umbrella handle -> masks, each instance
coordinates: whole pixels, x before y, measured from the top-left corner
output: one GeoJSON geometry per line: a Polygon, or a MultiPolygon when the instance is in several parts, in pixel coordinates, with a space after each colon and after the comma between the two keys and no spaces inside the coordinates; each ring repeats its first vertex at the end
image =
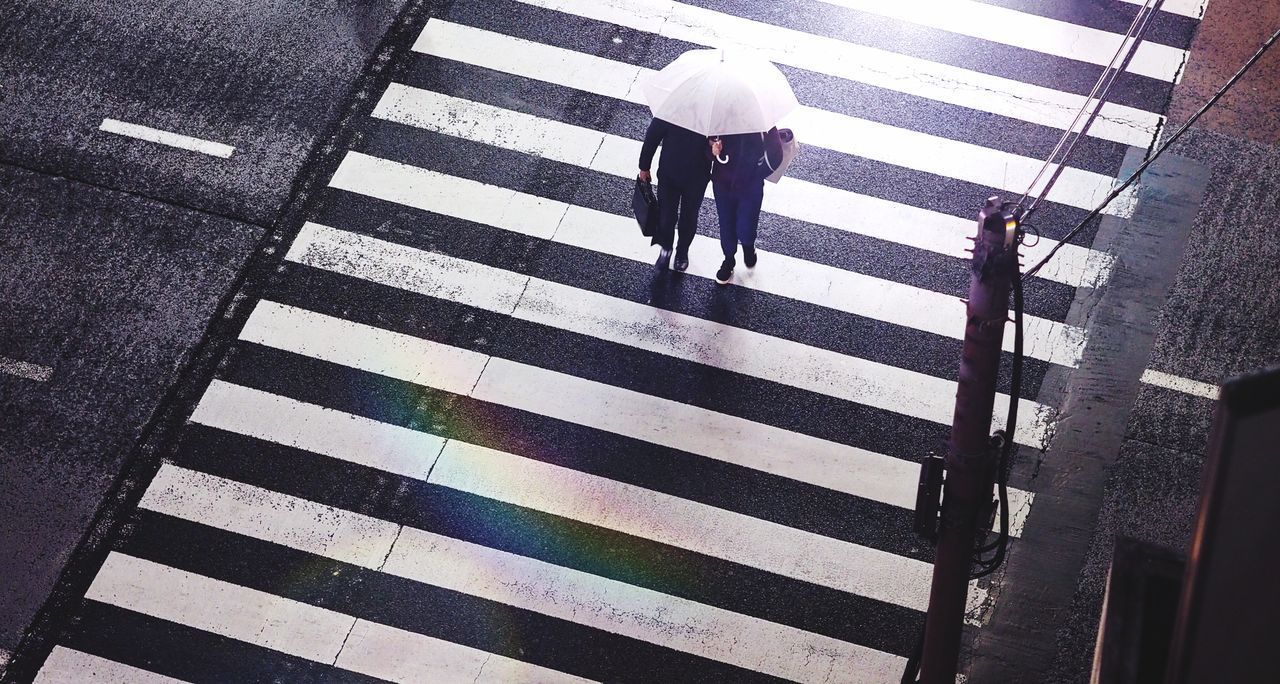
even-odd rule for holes
{"type": "MultiPolygon", "coordinates": [[[[727,164],[729,160],[728,154],[717,155],[713,154],[713,159],[722,164],[727,164]]],[[[715,144],[721,144],[721,138],[718,136],[710,136],[708,139],[714,149],[715,144]]]]}

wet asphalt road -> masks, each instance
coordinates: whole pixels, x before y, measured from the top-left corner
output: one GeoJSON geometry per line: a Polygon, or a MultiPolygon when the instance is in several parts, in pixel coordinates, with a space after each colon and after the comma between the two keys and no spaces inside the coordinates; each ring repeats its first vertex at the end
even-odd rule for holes
{"type": "Polygon", "coordinates": [[[0,649],[11,652],[47,597],[154,413],[236,283],[258,242],[280,216],[315,145],[331,134],[355,81],[400,9],[401,2],[161,2],[121,3],[88,1],[60,3],[19,2],[6,8],[0,40],[0,281],[0,356],[31,371],[0,374],[2,475],[0,542],[0,649]],[[225,159],[98,131],[107,117],[231,145],[236,151],[225,159]]]}
{"type": "MultiPolygon", "coordinates": [[[[73,551],[160,399],[235,289],[249,259],[279,260],[268,232],[290,238],[304,218],[466,259],[922,372],[952,377],[955,344],[750,290],[690,281],[669,291],[655,290],[647,268],[472,224],[423,219],[421,213],[332,189],[298,201],[300,216],[280,219],[312,156],[348,105],[365,114],[373,103],[349,100],[350,89],[400,9],[393,3],[307,7],[166,4],[124,13],[112,6],[85,3],[57,14],[21,7],[5,75],[3,147],[6,243],[0,355],[53,370],[47,382],[3,374],[5,501],[1,572],[19,578],[0,605],[14,619],[0,631],[0,648],[12,649],[73,551]],[[227,160],[143,144],[96,130],[104,116],[136,122],[236,146],[227,160]]],[[[910,460],[943,443],[945,428],[646,353],[342,278],[296,264],[247,291],[359,321],[736,415],[910,460]],[[683,390],[661,382],[664,376],[699,380],[683,390]]],[[[477,142],[358,115],[350,124],[352,150],[612,214],[626,214],[626,198],[610,175],[477,142]]],[[[1026,51],[919,29],[893,34],[894,22],[808,2],[790,8],[706,0],[692,5],[1082,94],[1098,71],[1026,51]]],[[[831,111],[1032,157],[1045,155],[1056,140],[1052,129],[783,65],[802,102],[831,111]]],[[[398,83],[631,138],[647,119],[644,107],[459,62],[408,54],[402,39],[390,70],[398,83]]],[[[178,453],[181,463],[359,510],[367,498],[389,497],[374,512],[465,538],[491,518],[508,524],[512,514],[461,496],[412,515],[392,493],[407,484],[339,468],[354,488],[325,484],[332,471],[282,473],[218,455],[231,438],[192,428],[178,453]]],[[[400,398],[420,389],[243,343],[230,355],[205,360],[220,378],[394,423],[414,425],[423,418],[400,398]]],[[[1161,455],[1166,433],[1137,417],[1107,495],[1104,521],[1145,519],[1140,493],[1164,488],[1185,499],[1195,479],[1205,401],[1143,385],[1137,396],[1186,436],[1161,455]],[[1154,482],[1133,493],[1124,483],[1154,482]]],[[[677,482],[673,476],[616,473],[566,457],[565,463],[727,507],[769,486],[758,507],[778,521],[927,561],[930,553],[902,531],[900,512],[865,505],[843,522],[826,519],[821,492],[783,488],[731,471],[724,490],[677,482]]],[[[941,293],[962,295],[967,275],[960,260],[839,232],[785,215],[772,215],[762,227],[760,248],[941,293]]],[[[691,43],[498,0],[443,3],[429,10],[436,18],[657,69],[691,43]]],[[[795,178],[957,216],[968,216],[990,187],[812,147],[795,178]]],[[[238,547],[236,540],[123,509],[123,520],[138,532],[103,545],[197,568],[213,548],[269,564],[289,561],[276,550],[238,547]]],[[[1071,618],[1053,664],[1056,681],[1077,681],[1096,602],[1097,575],[1108,554],[1109,526],[1090,541],[1087,571],[1074,593],[1071,571],[1064,582],[1071,618]]],[[[1179,317],[1167,317],[1155,342],[1161,369],[1204,380],[1266,361],[1275,336],[1256,326],[1242,345],[1253,349],[1219,371],[1176,360],[1203,358],[1227,330],[1177,349],[1179,317]]],[[[44,642],[91,643],[98,624],[150,635],[153,625],[72,607],[49,615],[44,642]],[[57,622],[73,614],[87,626],[65,633],[57,622]]],[[[901,616],[881,610],[871,622],[844,628],[837,617],[821,618],[819,630],[897,654],[908,648],[901,616]]],[[[519,412],[501,418],[532,452],[604,438],[600,435],[519,412]]],[[[1028,287],[1029,312],[1057,320],[1089,322],[1072,288],[1043,280],[1028,287]]],[[[1059,2],[1038,10],[1048,16],[1122,32],[1132,9],[1112,1],[1091,14],[1059,2]]],[[[1093,138],[1082,145],[1073,166],[1112,177],[1130,148],[1093,138]]],[[[1148,78],[1125,76],[1121,103],[1162,112],[1170,91],[1148,78]]],[[[495,417],[489,404],[455,406],[428,393],[416,399],[456,425],[495,417]]],[[[1154,39],[1185,47],[1197,25],[1192,18],[1166,15],[1156,23],[1154,39]]],[[[1258,198],[1235,180],[1240,168],[1218,163],[1209,195],[1258,198]]],[[[1032,364],[1024,397],[1066,402],[1072,386],[1042,389],[1047,364],[1032,364]]],[[[1050,202],[1042,231],[1060,236],[1084,210],[1050,202]]],[[[1247,291],[1250,267],[1242,245],[1216,253],[1247,291]]],[[[1170,513],[1166,543],[1177,545],[1190,507],[1170,513]]],[[[642,458],[672,458],[624,439],[612,448],[642,458]]],[[[528,556],[551,553],[514,534],[505,548],[528,556]]],[[[1195,292],[1204,276],[1185,266],[1175,292],[1195,292]]],[[[212,574],[249,584],[244,567],[219,566],[212,574]]],[[[484,431],[454,426],[445,434],[484,443],[484,431]]],[[[1036,460],[1021,465],[1019,486],[1035,487],[1036,460]]],[[[1265,151],[1246,145],[1258,169],[1274,168],[1265,151]]],[[[715,235],[710,201],[700,221],[704,237],[715,235]]],[[[726,607],[744,599],[730,593],[700,598],[726,607]]],[[[767,619],[803,623],[774,605],[767,619]]],[[[583,655],[552,661],[592,670],[583,655]]],[[[86,566],[72,586],[87,584],[96,566],[86,566]]],[[[824,597],[793,586],[794,593],[816,603],[824,597]]],[[[1053,519],[1027,533],[1053,534],[1053,519]]],[[[214,649],[221,659],[246,655],[214,649]]],[[[392,582],[386,592],[412,592],[392,582]]]]}

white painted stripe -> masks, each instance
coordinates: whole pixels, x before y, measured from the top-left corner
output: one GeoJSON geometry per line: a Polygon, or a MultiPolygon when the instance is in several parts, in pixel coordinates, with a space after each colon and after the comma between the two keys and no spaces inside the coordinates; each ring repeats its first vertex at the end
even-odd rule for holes
{"type": "MultiPolygon", "coordinates": [[[[469,395],[479,400],[494,403],[644,441],[904,508],[914,508],[918,466],[911,462],[685,404],[404,335],[398,346],[412,348],[424,368],[438,363],[441,358],[463,354],[487,361],[483,375],[469,395]]],[[[333,346],[328,341],[337,339],[372,340],[371,327],[263,300],[252,313],[241,335],[242,339],[323,360],[433,387],[432,375],[416,369],[384,363],[381,346],[364,346],[354,354],[348,350],[362,345],[333,346]]],[[[1013,512],[1025,510],[1031,495],[1011,490],[1013,512]]]]}
{"type": "MultiPolygon", "coordinates": [[[[1162,11],[1194,18],[1201,18],[1209,0],[1166,0],[1161,8],[1162,11]]],[[[1130,4],[1141,6],[1155,0],[1121,0],[1130,4]]]]}
{"type": "MultiPolygon", "coordinates": [[[[641,262],[652,262],[653,250],[635,236],[634,219],[571,205],[549,205],[548,200],[502,188],[389,161],[349,156],[332,181],[336,187],[429,211],[483,223],[494,227],[641,262]],[[493,207],[506,208],[495,214],[493,207]],[[542,222],[530,219],[542,215],[542,222]]],[[[763,268],[743,271],[735,276],[737,285],[956,339],[962,339],[966,315],[962,304],[956,297],[758,249],[763,268]]],[[[1026,355],[1068,367],[1078,364],[1086,339],[1082,329],[1031,315],[1025,316],[1026,355]]],[[[689,275],[712,279],[722,257],[718,242],[696,237],[690,248],[689,275]]],[[[307,224],[295,242],[295,253],[302,254],[323,226],[307,224]]],[[[1004,349],[1012,351],[1012,335],[1005,336],[1004,349]]]]}
{"type": "Polygon", "coordinates": [[[106,118],[100,125],[99,130],[125,136],[197,152],[221,158],[229,158],[236,149],[232,146],[132,123],[106,118]]]}
{"type": "MultiPolygon", "coordinates": [[[[667,0],[638,3],[628,0],[519,0],[523,3],[635,29],[680,41],[715,47],[735,47],[761,53],[771,61],[904,93],[1066,130],[1087,99],[1083,96],[798,31],[667,0]]],[[[1091,136],[1142,147],[1149,146],[1162,117],[1154,112],[1108,103],[1089,132],[1091,136]]]]}
{"type": "MultiPolygon", "coordinates": [[[[1128,45],[1124,35],[1101,30],[971,0],[899,0],[892,2],[877,0],[820,0],[825,3],[975,38],[1102,66],[1109,65],[1122,44],[1128,45]]],[[[1174,83],[1187,51],[1161,44],[1143,41],[1126,71],[1174,83]]]]}
{"type": "MultiPolygon", "coordinates": [[[[440,482],[437,471],[441,454],[457,448],[459,442],[446,440],[423,433],[423,439],[438,440],[441,448],[420,449],[412,441],[398,438],[402,428],[351,414],[215,379],[202,398],[196,412],[201,424],[275,443],[291,446],[345,461],[416,479],[440,482]],[[410,472],[401,467],[402,463],[419,461],[425,465],[410,472]],[[271,421],[262,421],[262,415],[275,416],[271,421]]],[[[900,480],[895,487],[901,492],[909,492],[914,483],[907,479],[898,459],[878,455],[878,461],[865,457],[861,471],[864,478],[871,480],[900,480]]],[[[1033,496],[1027,491],[1010,488],[1012,536],[1018,537],[1033,496]]],[[[905,494],[888,503],[907,508],[912,501],[905,494]]],[[[577,517],[593,524],[619,529],[600,519],[577,517]]],[[[623,530],[642,537],[649,533],[623,530]]],[[[583,474],[583,478],[607,481],[583,474]]],[[[556,510],[539,508],[558,514],[556,510]]]]}
{"type": "MultiPolygon", "coordinates": [[[[373,115],[452,136],[567,163],[624,178],[634,178],[642,142],[392,83],[373,115]]],[[[966,259],[976,222],[793,178],[764,192],[763,211],[966,259]],[[914,219],[924,219],[924,225],[913,225],[914,219]]],[[[1095,278],[1105,277],[1099,272],[1107,259],[1087,248],[1073,247],[1074,259],[1085,259],[1085,263],[1072,265],[1095,278]]],[[[1131,212],[1132,202],[1127,199],[1109,205],[1108,213],[1122,215],[1131,212]]],[[[1033,259],[1056,243],[1049,239],[1024,250],[1033,259]]],[[[1106,195],[1107,188],[1095,184],[1099,201],[1106,195]]],[[[1036,171],[1027,165],[1026,185],[1036,171]]],[[[963,162],[957,157],[954,166],[963,166],[963,162]]],[[[894,136],[881,136],[891,143],[894,136]]],[[[1090,209],[1093,202],[1080,202],[1090,209]]]]}
{"type": "MultiPolygon", "coordinates": [[[[956,297],[784,255],[758,250],[761,259],[768,267],[740,272],[735,282],[742,286],[954,339],[964,339],[965,307],[956,297]]],[[[467,218],[472,207],[488,213],[489,206],[500,204],[515,207],[528,203],[535,212],[541,201],[536,197],[461,178],[399,165],[387,172],[402,177],[389,184],[371,184],[388,178],[365,174],[352,174],[346,187],[357,192],[387,195],[389,190],[419,181],[432,189],[433,193],[407,192],[396,198],[411,201],[416,208],[467,218]]],[[[646,263],[653,260],[653,249],[636,239],[634,219],[570,205],[559,225],[531,225],[522,211],[510,211],[499,219],[518,218],[518,222],[490,226],[646,263]]],[[[1029,314],[1025,317],[1025,355],[1069,367],[1078,364],[1084,345],[1084,330],[1029,314]]],[[[307,264],[320,259],[320,268],[327,268],[329,251],[342,247],[343,238],[322,224],[305,223],[290,253],[304,256],[307,264]],[[307,254],[314,243],[320,243],[313,254],[307,254]],[[336,239],[340,245],[327,245],[336,239]]],[[[690,266],[686,273],[708,279],[713,278],[722,255],[717,242],[696,238],[690,247],[690,266]]],[[[1012,334],[1004,339],[1005,351],[1012,351],[1012,334]]]]}
{"type": "MultiPolygon", "coordinates": [[[[291,527],[306,538],[297,541],[318,553],[361,567],[376,569],[381,566],[398,532],[398,526],[388,522],[360,516],[356,517],[332,511],[322,504],[309,503],[278,510],[268,517],[256,517],[242,526],[242,533],[256,536],[250,525],[291,527]]],[[[141,508],[177,516],[173,511],[195,510],[217,511],[222,507],[252,508],[261,494],[255,487],[188,470],[165,463],[150,483],[139,504],[141,508]]],[[[218,398],[252,399],[250,392],[232,390],[219,392],[218,398]]],[[[309,652],[331,662],[336,650],[324,657],[325,649],[312,645],[309,652]]],[[[241,414],[238,425],[243,425],[249,420],[241,414]]],[[[336,421],[331,417],[324,425],[332,426],[336,421]]],[[[226,384],[215,380],[219,388],[226,384]]]]}
{"type": "Polygon", "coordinates": [[[62,646],[55,646],[34,680],[35,684],[180,684],[184,681],[159,674],[62,646]]]}
{"type": "MultiPolygon", "coordinates": [[[[214,379],[204,393],[191,418],[192,422],[282,444],[320,454],[353,462],[405,477],[425,479],[445,445],[445,439],[430,434],[315,405],[296,402],[281,402],[275,395],[214,379]]],[[[430,386],[448,385],[447,379],[433,373],[430,386]]],[[[474,379],[461,393],[466,394],[474,384],[474,379]]],[[[470,357],[482,361],[483,357],[470,357]]]]}
{"type": "Polygon", "coordinates": [[[1173,375],[1147,368],[1141,376],[1141,382],[1213,400],[1218,399],[1220,390],[1218,386],[1173,375]]]}
{"type": "MultiPolygon", "coordinates": [[[[736,285],[958,340],[963,339],[966,316],[963,302],[953,296],[756,248],[762,266],[735,274],[736,285]]],[[[575,206],[570,208],[551,241],[651,264],[654,258],[652,247],[635,238],[635,219],[575,206]]],[[[1025,355],[1071,368],[1079,363],[1086,337],[1082,329],[1038,316],[1024,315],[1025,355]]],[[[688,274],[712,280],[722,257],[718,242],[698,237],[690,246],[688,274]]],[[[1013,337],[1010,333],[1003,342],[1006,351],[1013,351],[1013,337]]]]}
{"type": "Polygon", "coordinates": [[[927,563],[612,480],[462,442],[450,441],[428,481],[450,488],[598,526],[814,584],[922,611],[926,609],[933,565],[927,563]]]}
{"type": "MultiPolygon", "coordinates": [[[[954,411],[955,382],[924,374],[605,295],[356,234],[310,225],[305,240],[296,241],[287,258],[362,279],[511,316],[515,318],[786,385],[840,399],[950,426],[954,411]]],[[[1023,398],[1018,411],[1029,419],[1022,421],[1015,436],[1020,443],[1039,446],[1047,437],[1049,408],[1023,398]]],[[[1000,421],[1007,411],[1009,395],[997,394],[993,423],[1000,421]]]]}
{"type": "MultiPolygon", "coordinates": [[[[824,682],[832,675],[856,675],[859,681],[897,681],[904,660],[868,648],[612,580],[412,528],[402,527],[382,571],[393,575],[463,593],[792,680],[824,682]]],[[[306,521],[292,516],[275,522],[279,510],[311,509],[316,517],[348,519],[352,527],[366,527],[380,523],[360,514],[324,506],[271,491],[254,488],[167,466],[179,474],[172,478],[184,488],[209,490],[200,497],[213,503],[220,495],[230,497],[210,507],[176,505],[159,512],[340,560],[342,545],[313,548],[311,542],[319,537],[299,525],[306,521]]],[[[218,584],[206,587],[206,594],[216,600],[227,594],[252,591],[218,584]]],[[[166,589],[175,584],[166,574],[181,572],[162,568],[155,579],[166,589]]],[[[113,572],[112,580],[127,584],[131,578],[122,572],[113,572]]],[[[137,568],[123,568],[140,572],[153,570],[142,560],[137,568]]],[[[345,665],[346,651],[337,665],[345,665]]],[[[254,609],[252,598],[245,608],[254,609]]]]}
{"type": "MultiPolygon", "coordinates": [[[[340,652],[344,638],[354,624],[355,618],[285,598],[215,580],[113,551],[105,561],[87,592],[86,598],[317,662],[332,663],[340,652]]],[[[206,492],[192,492],[193,496],[207,496],[206,492]]],[[[204,510],[205,515],[214,516],[216,511],[204,510]]],[[[200,517],[192,517],[195,522],[204,522],[200,517]]]]}
{"type": "MultiPolygon", "coordinates": [[[[448,189],[436,185],[436,181],[451,178],[432,171],[349,151],[330,182],[330,186],[389,201],[544,238],[555,235],[557,222],[572,209],[572,205],[460,179],[452,180],[448,189]],[[487,192],[496,203],[456,202],[456,195],[448,194],[466,186],[476,193],[487,192]]],[[[765,207],[798,219],[911,247],[967,260],[977,222],[877,199],[833,190],[797,181],[787,185],[791,205],[765,197],[765,207]]],[[[1067,243],[1039,275],[1071,286],[1100,286],[1108,276],[1113,259],[1106,254],[1067,243]]],[[[1037,245],[1023,250],[1025,259],[1037,260],[1054,241],[1044,239],[1037,245]]]]}
{"type": "MultiPolygon", "coordinates": [[[[641,143],[445,95],[392,83],[372,115],[490,144],[507,144],[522,151],[623,176],[634,176],[641,143]],[[502,136],[514,130],[523,132],[518,143],[502,136]],[[589,164],[595,149],[602,150],[595,164],[589,164]],[[606,151],[608,166],[598,163],[606,151]]],[[[1043,160],[1005,152],[815,108],[802,106],[779,124],[793,128],[802,143],[997,189],[1020,196],[1040,171],[1043,160]]],[[[497,33],[431,20],[418,39],[421,51],[460,62],[472,58],[482,66],[550,82],[584,91],[610,95],[631,88],[625,100],[643,102],[634,84],[651,74],[650,70],[544,45],[537,49],[547,60],[530,59],[524,41],[497,33]],[[592,70],[566,69],[565,65],[590,63],[592,70]]],[[[1113,177],[1067,166],[1046,199],[1090,210],[1101,202],[1113,188],[1113,177]]],[[[1132,202],[1119,200],[1108,206],[1108,213],[1123,214],[1132,202]]],[[[796,181],[790,178],[779,189],[796,181]]]]}
{"type": "Polygon", "coordinates": [[[389,557],[385,572],[599,629],[797,682],[829,682],[833,676],[871,683],[899,681],[904,663],[903,658],[854,644],[544,562],[418,530],[406,529],[389,557]]]}
{"type": "MultiPolygon", "coordinates": [[[[799,580],[922,610],[926,607],[932,566],[926,563],[635,486],[451,439],[428,476],[424,473],[416,479],[670,545],[799,580]]],[[[254,412],[269,411],[287,418],[276,422],[273,432],[252,435],[266,441],[287,444],[296,433],[309,432],[319,441],[334,424],[356,417],[262,391],[216,381],[219,386],[211,409],[219,412],[224,429],[243,434],[242,427],[254,428],[254,412]]],[[[381,560],[386,534],[373,536],[368,554],[354,547],[343,552],[369,566],[369,559],[381,560]]],[[[332,457],[376,468],[381,464],[356,448],[330,452],[332,457]]],[[[312,548],[327,548],[334,530],[322,524],[313,531],[312,548]]],[[[186,496],[182,482],[166,481],[159,485],[166,498],[186,496]]],[[[377,424],[362,418],[371,437],[377,436],[377,424]]],[[[217,502],[202,499],[183,506],[214,506],[217,502]]],[[[360,540],[338,538],[346,544],[360,543],[360,540]]],[[[204,490],[195,488],[196,497],[204,490]]]]}
{"type": "Polygon", "coordinates": [[[0,356],[0,372],[39,382],[47,382],[52,376],[54,370],[50,367],[31,363],[0,356]]]}
{"type": "Polygon", "coordinates": [[[509,684],[513,682],[584,684],[592,680],[561,672],[507,657],[364,620],[358,620],[337,663],[342,668],[390,681],[411,684],[431,683],[452,684],[509,684]]]}
{"type": "MultiPolygon", "coordinates": [[[[91,585],[88,598],[335,667],[395,682],[415,683],[425,681],[464,684],[479,681],[497,683],[511,680],[582,683],[586,680],[457,644],[355,618],[348,615],[112,551],[91,585]]],[[[236,532],[237,528],[217,524],[232,520],[243,524],[249,512],[269,518],[279,512],[262,507],[263,502],[306,508],[315,504],[252,487],[249,500],[231,498],[217,501],[223,508],[211,510],[175,508],[182,518],[236,532]]],[[[315,512],[321,517],[349,517],[356,526],[367,526],[367,517],[325,507],[315,512]]],[[[193,486],[215,488],[230,482],[186,471],[193,486]]],[[[289,533],[304,534],[309,530],[305,526],[285,528],[289,533]]],[[[303,540],[293,540],[291,547],[310,551],[303,540]]],[[[204,492],[206,499],[222,492],[204,492]]],[[[278,538],[258,537],[282,543],[278,538]]]]}

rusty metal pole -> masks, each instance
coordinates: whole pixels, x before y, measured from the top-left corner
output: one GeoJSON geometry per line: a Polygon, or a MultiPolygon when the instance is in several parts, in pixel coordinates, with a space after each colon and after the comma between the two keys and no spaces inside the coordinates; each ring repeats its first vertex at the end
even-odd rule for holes
{"type": "Polygon", "coordinates": [[[1000,361],[1004,326],[1008,318],[1010,286],[1017,272],[1016,219],[1012,204],[1002,204],[1000,197],[991,197],[980,212],[972,262],[966,326],[949,449],[946,458],[942,508],[921,663],[922,684],[954,684],[956,674],[968,586],[981,515],[990,511],[998,457],[991,444],[993,408],[1000,361]]]}

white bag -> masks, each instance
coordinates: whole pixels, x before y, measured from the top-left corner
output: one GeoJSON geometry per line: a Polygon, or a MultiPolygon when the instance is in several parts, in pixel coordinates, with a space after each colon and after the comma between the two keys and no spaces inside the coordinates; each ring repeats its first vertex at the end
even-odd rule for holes
{"type": "MultiPolygon", "coordinates": [[[[779,129],[779,134],[782,139],[782,159],[776,168],[769,164],[767,152],[764,157],[764,161],[773,172],[765,179],[775,184],[779,182],[794,159],[798,157],[800,146],[791,129],[779,129]]],[[[765,134],[762,133],[762,141],[765,134]]]]}

